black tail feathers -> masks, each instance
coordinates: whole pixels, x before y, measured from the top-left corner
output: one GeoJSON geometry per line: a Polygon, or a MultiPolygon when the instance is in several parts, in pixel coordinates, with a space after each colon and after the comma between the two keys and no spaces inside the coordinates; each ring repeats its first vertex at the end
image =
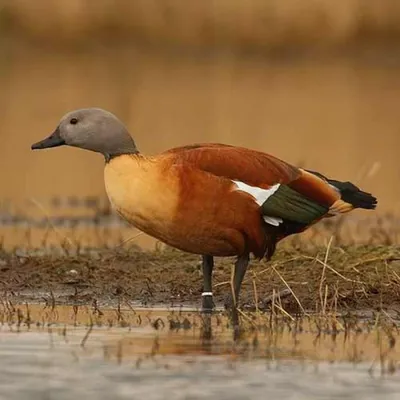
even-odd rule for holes
{"type": "Polygon", "coordinates": [[[328,180],[329,183],[337,188],[341,193],[342,200],[350,204],[355,208],[371,209],[375,209],[377,205],[377,199],[372,194],[365,192],[361,190],[356,186],[350,182],[343,182],[332,180],[328,180]]]}
{"type": "Polygon", "coordinates": [[[317,172],[311,171],[307,171],[314,174],[325,180],[340,191],[342,200],[350,204],[355,208],[370,209],[375,209],[377,205],[377,198],[371,194],[361,190],[356,186],[350,182],[343,182],[327,178],[321,174],[317,172]]]}

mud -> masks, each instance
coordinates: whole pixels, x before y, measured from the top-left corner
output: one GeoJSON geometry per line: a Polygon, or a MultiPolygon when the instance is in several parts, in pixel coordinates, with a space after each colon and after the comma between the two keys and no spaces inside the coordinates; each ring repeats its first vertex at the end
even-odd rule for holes
{"type": "MultiPolygon", "coordinates": [[[[158,251],[144,251],[132,246],[129,250],[103,250],[94,255],[60,256],[20,256],[13,253],[3,252],[0,258],[0,274],[1,292],[13,301],[42,302],[50,304],[101,304],[116,305],[126,303],[150,307],[155,305],[200,307],[202,287],[202,274],[199,256],[186,254],[169,248],[158,251]]],[[[270,263],[252,261],[242,286],[241,306],[245,309],[270,309],[273,303],[289,313],[340,311],[353,312],[366,309],[375,310],[383,309],[393,311],[398,310],[400,305],[400,249],[395,246],[361,246],[333,247],[306,251],[302,249],[278,250],[270,263]]],[[[213,275],[214,294],[217,307],[223,307],[230,292],[231,269],[234,259],[218,259],[213,275]]]]}

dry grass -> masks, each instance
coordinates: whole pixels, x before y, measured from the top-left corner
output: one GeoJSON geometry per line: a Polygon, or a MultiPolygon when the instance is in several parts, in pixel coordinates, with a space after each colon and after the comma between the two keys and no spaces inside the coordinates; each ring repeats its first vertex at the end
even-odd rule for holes
{"type": "Polygon", "coordinates": [[[122,0],[111,1],[100,0],[95,3],[83,1],[51,0],[40,0],[33,2],[26,0],[5,1],[0,11],[4,28],[26,37],[39,39],[46,42],[93,43],[93,38],[122,39],[132,40],[146,44],[175,44],[202,47],[227,46],[233,49],[257,49],[262,51],[305,46],[315,48],[322,46],[341,46],[345,44],[397,41],[400,33],[400,4],[395,0],[370,1],[360,0],[349,0],[340,3],[326,0],[288,1],[271,0],[267,1],[257,0],[245,1],[229,0],[190,2],[178,0],[165,0],[154,2],[143,0],[126,1],[122,0]]]}
{"type": "MultiPolygon", "coordinates": [[[[13,294],[15,299],[33,301],[43,298],[44,293],[51,293],[48,301],[66,303],[85,303],[95,301],[116,305],[121,299],[143,304],[198,304],[202,290],[202,277],[199,257],[167,248],[159,251],[143,251],[135,247],[127,249],[121,248],[100,250],[94,255],[49,255],[35,256],[3,252],[1,256],[0,279],[3,293],[13,294]]],[[[242,306],[246,309],[270,309],[272,301],[288,314],[306,314],[316,312],[324,316],[333,311],[350,312],[364,310],[397,310],[400,304],[400,249],[393,245],[365,245],[339,246],[333,241],[328,250],[322,246],[309,249],[281,248],[270,263],[254,262],[244,281],[241,299],[242,306]]],[[[214,275],[215,299],[219,305],[223,305],[229,290],[232,259],[220,259],[217,264],[214,275]]]]}

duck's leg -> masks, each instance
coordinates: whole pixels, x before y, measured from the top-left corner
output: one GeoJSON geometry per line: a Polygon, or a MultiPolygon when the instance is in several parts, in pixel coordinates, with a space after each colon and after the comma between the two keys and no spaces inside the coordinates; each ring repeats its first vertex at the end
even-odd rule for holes
{"type": "Polygon", "coordinates": [[[231,291],[232,300],[231,298],[232,316],[232,322],[235,332],[235,337],[237,337],[239,330],[239,320],[237,306],[238,306],[240,290],[249,262],[250,256],[249,258],[249,253],[245,253],[238,257],[235,263],[234,268],[234,273],[231,291]]]}
{"type": "Polygon", "coordinates": [[[207,255],[203,255],[202,258],[203,282],[202,305],[202,312],[211,312],[214,307],[213,297],[212,290],[212,273],[214,264],[214,260],[213,256],[207,255]]]}

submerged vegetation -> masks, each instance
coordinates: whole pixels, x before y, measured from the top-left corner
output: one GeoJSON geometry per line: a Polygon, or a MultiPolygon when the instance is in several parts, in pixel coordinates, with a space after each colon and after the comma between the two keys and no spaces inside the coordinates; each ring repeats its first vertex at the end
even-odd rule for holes
{"type": "Polygon", "coordinates": [[[171,368],[170,359],[165,356],[188,356],[194,362],[198,356],[207,355],[222,356],[233,365],[236,361],[265,360],[268,365],[293,360],[304,362],[328,361],[332,363],[346,361],[356,364],[368,362],[370,374],[393,374],[397,372],[400,360],[398,349],[399,331],[394,319],[382,311],[373,312],[372,318],[361,319],[349,314],[340,316],[329,314],[317,314],[292,317],[281,313],[282,309],[278,306],[270,312],[242,313],[244,332],[239,340],[233,340],[229,320],[220,311],[211,315],[202,315],[191,310],[155,310],[119,304],[116,308],[99,307],[96,302],[90,305],[61,306],[44,302],[40,304],[14,303],[6,298],[2,298],[0,309],[0,327],[1,331],[49,333],[51,346],[60,341],[69,345],[76,360],[96,350],[102,352],[106,361],[131,364],[136,368],[141,368],[142,364],[149,361],[160,367],[171,368]]]}

